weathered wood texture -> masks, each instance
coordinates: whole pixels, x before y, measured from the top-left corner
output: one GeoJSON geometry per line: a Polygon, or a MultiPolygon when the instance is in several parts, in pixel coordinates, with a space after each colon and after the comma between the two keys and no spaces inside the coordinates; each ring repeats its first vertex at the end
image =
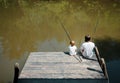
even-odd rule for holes
{"type": "Polygon", "coordinates": [[[29,56],[23,69],[21,72],[21,73],[18,79],[20,80],[22,79],[26,80],[25,79],[29,80],[27,79],[82,79],[80,80],[85,79],[92,79],[105,80],[104,74],[103,73],[96,58],[95,59],[95,60],[82,59],[82,61],[80,64],[80,59],[77,55],[75,56],[68,56],[70,55],[63,53],[65,52],[32,52],[29,56]]]}

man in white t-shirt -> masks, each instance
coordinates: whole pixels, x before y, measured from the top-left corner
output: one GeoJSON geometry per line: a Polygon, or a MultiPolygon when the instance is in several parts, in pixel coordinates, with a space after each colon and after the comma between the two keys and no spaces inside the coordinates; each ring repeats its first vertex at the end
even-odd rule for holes
{"type": "Polygon", "coordinates": [[[69,48],[69,54],[72,55],[76,55],[77,53],[77,47],[75,45],[75,41],[70,41],[70,44],[68,48],[69,48]]]}
{"type": "Polygon", "coordinates": [[[94,43],[90,41],[91,39],[90,35],[86,35],[85,37],[85,41],[80,47],[80,51],[84,57],[88,58],[92,58],[93,54],[94,56],[94,50],[93,52],[95,45],[94,43]]]}

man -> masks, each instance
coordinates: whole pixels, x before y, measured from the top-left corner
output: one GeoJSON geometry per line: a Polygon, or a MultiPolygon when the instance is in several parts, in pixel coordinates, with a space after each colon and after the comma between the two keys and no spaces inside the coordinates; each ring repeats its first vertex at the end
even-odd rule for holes
{"type": "Polygon", "coordinates": [[[69,54],[72,55],[76,55],[77,53],[77,47],[75,45],[75,41],[70,41],[70,44],[68,48],[69,48],[69,54]]]}
{"type": "Polygon", "coordinates": [[[95,44],[89,40],[91,40],[91,39],[90,35],[86,35],[85,37],[85,41],[80,47],[80,51],[84,57],[88,58],[92,58],[92,57],[94,54],[93,49],[94,51],[95,44]]]}

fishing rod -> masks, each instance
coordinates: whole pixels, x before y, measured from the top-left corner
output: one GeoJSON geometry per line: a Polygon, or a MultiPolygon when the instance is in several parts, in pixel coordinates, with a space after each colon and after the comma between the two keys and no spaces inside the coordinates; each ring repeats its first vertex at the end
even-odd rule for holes
{"type": "Polygon", "coordinates": [[[68,32],[64,26],[60,19],[58,19],[61,25],[67,36],[70,41],[72,41],[70,34],[68,32]]]}
{"type": "Polygon", "coordinates": [[[100,11],[98,10],[97,18],[94,28],[93,32],[94,36],[97,30],[97,27],[99,23],[100,11]]]}
{"type": "Polygon", "coordinates": [[[97,19],[94,29],[93,33],[94,31],[94,35],[97,29],[97,25],[99,24],[99,19],[97,19]]]}
{"type": "MultiPolygon", "coordinates": [[[[60,19],[58,19],[69,40],[72,41],[70,34],[68,32],[64,26],[60,19]]],[[[81,63],[82,59],[79,57],[79,59],[76,56],[72,56],[81,63]],[[79,60],[80,59],[80,60],[79,60]]]]}

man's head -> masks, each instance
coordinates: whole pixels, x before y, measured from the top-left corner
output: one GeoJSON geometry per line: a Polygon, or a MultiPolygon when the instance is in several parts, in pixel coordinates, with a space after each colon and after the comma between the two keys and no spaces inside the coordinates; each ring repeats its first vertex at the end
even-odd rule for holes
{"type": "Polygon", "coordinates": [[[91,40],[91,39],[90,35],[86,35],[85,38],[85,42],[87,42],[91,40]]]}
{"type": "Polygon", "coordinates": [[[75,41],[71,40],[73,41],[70,41],[71,46],[74,46],[75,45],[75,41]]]}

